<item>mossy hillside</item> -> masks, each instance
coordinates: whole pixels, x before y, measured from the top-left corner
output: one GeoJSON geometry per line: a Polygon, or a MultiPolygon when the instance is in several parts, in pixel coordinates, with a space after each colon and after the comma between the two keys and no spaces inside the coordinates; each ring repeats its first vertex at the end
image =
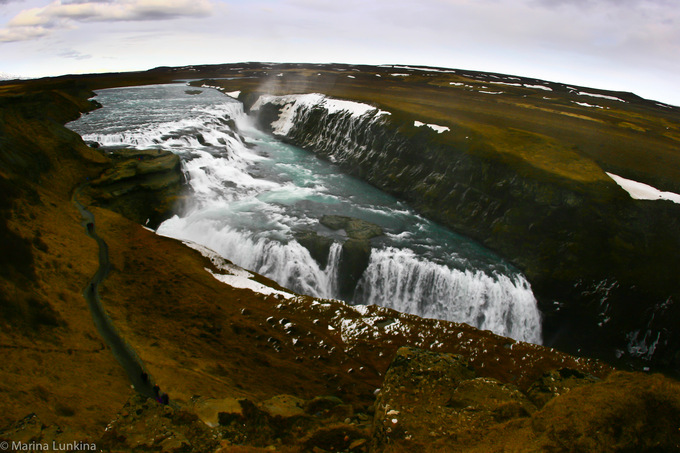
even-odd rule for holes
{"type": "Polygon", "coordinates": [[[86,100],[90,92],[81,94],[65,86],[58,90],[39,90],[35,88],[4,90],[0,93],[0,184],[2,191],[0,238],[2,247],[0,270],[0,343],[3,355],[2,386],[3,425],[33,412],[39,413],[44,423],[70,426],[60,436],[63,441],[72,441],[96,434],[131,393],[124,374],[111,354],[102,346],[81,292],[97,266],[96,244],[86,239],[80,216],[71,203],[71,195],[76,186],[89,177],[93,177],[106,165],[107,159],[84,144],[78,135],[64,128],[60,123],[76,118],[80,109],[88,110],[94,107],[86,100]]]}

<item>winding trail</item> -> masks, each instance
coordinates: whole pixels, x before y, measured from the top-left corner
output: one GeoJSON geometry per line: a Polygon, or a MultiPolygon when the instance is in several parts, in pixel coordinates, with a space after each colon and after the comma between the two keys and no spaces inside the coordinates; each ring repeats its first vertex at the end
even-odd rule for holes
{"type": "Polygon", "coordinates": [[[87,302],[95,325],[102,338],[111,349],[115,357],[126,372],[135,390],[142,395],[154,399],[158,399],[158,393],[154,389],[154,382],[145,369],[142,361],[130,345],[122,338],[102,305],[98,292],[98,286],[107,276],[111,268],[108,253],[108,247],[105,241],[96,234],[94,215],[83,206],[78,200],[78,195],[85,184],[76,189],[73,194],[72,201],[78,209],[84,220],[82,224],[88,236],[96,240],[99,248],[99,267],[84,290],[83,295],[87,302]]]}

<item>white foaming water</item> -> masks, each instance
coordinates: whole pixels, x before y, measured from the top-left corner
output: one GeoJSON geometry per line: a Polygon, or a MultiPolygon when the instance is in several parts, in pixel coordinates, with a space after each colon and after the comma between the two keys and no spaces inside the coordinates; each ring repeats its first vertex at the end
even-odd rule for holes
{"type": "MultiPolygon", "coordinates": [[[[121,147],[168,149],[181,156],[183,168],[192,189],[191,200],[186,211],[162,223],[156,233],[204,245],[240,266],[266,276],[294,291],[322,298],[338,297],[344,233],[332,231],[320,224],[320,218],[327,213],[360,218],[379,225],[386,234],[373,240],[369,264],[357,288],[353,302],[383,305],[418,315],[467,323],[524,341],[541,343],[541,321],[531,289],[523,276],[474,243],[420,217],[400,202],[370,186],[340,173],[337,168],[307,152],[280,142],[254,129],[241,104],[214,90],[207,90],[196,96],[186,96],[182,85],[102,90],[98,95],[105,107],[69,125],[87,140],[96,141],[112,152],[121,147]],[[332,239],[325,266],[320,265],[295,238],[297,233],[310,231],[332,239]]],[[[312,95],[275,98],[284,106],[279,133],[290,127],[297,113],[311,107],[320,108],[364,121],[373,121],[387,113],[367,105],[312,95]]]]}
{"type": "MultiPolygon", "coordinates": [[[[206,246],[240,266],[263,275],[296,292],[324,298],[335,297],[337,285],[337,267],[341,245],[337,243],[332,246],[329,255],[329,265],[323,270],[311,256],[308,250],[295,241],[284,242],[285,235],[278,236],[272,232],[265,234],[255,234],[251,231],[224,226],[219,221],[201,217],[200,212],[196,215],[190,214],[183,218],[176,216],[162,224],[158,230],[158,234],[189,240],[206,246]]],[[[282,225],[272,222],[269,226],[282,229],[282,225]]]]}
{"type": "Polygon", "coordinates": [[[474,325],[481,329],[490,330],[501,335],[536,343],[541,342],[540,315],[527,281],[522,276],[515,276],[516,281],[505,275],[490,276],[480,271],[461,271],[418,258],[412,250],[387,248],[372,251],[369,264],[360,284],[355,302],[367,305],[373,304],[392,308],[402,312],[438,319],[450,319],[474,325]]]}

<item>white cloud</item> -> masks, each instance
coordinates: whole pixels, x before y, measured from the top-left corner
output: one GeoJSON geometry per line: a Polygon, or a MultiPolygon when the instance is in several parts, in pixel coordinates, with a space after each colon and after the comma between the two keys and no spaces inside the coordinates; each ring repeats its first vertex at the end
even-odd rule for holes
{"type": "Polygon", "coordinates": [[[28,27],[14,27],[0,30],[0,42],[10,42],[25,41],[42,37],[48,35],[51,31],[41,26],[32,26],[28,27]]]}
{"type": "Polygon", "coordinates": [[[103,0],[85,1],[79,0],[67,2],[56,0],[46,6],[24,10],[11,19],[4,30],[0,30],[0,41],[17,41],[33,39],[47,35],[51,29],[70,28],[77,22],[153,21],[187,17],[204,17],[210,15],[212,8],[211,0],[123,0],[117,1],[103,0]]]}

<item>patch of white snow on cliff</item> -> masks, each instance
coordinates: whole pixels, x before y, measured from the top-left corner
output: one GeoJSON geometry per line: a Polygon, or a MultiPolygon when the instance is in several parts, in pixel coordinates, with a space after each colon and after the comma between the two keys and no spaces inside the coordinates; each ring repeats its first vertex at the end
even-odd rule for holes
{"type": "Polygon", "coordinates": [[[426,126],[434,130],[438,133],[442,133],[447,131],[451,131],[449,127],[442,126],[434,124],[429,124],[418,121],[414,121],[414,126],[419,127],[426,126]]]}
{"type": "Polygon", "coordinates": [[[639,182],[627,179],[611,173],[607,173],[618,185],[628,192],[633,199],[648,200],[668,200],[680,204],[680,195],[672,192],[661,191],[649,185],[639,182]]]}
{"type": "Polygon", "coordinates": [[[225,259],[215,251],[209,248],[191,241],[182,241],[185,245],[196,250],[211,261],[215,267],[227,274],[221,274],[214,272],[207,268],[204,269],[211,274],[217,280],[234,288],[249,289],[254,292],[266,295],[279,295],[288,300],[297,296],[289,292],[275,289],[253,280],[254,275],[241,267],[237,266],[225,259]]]}

